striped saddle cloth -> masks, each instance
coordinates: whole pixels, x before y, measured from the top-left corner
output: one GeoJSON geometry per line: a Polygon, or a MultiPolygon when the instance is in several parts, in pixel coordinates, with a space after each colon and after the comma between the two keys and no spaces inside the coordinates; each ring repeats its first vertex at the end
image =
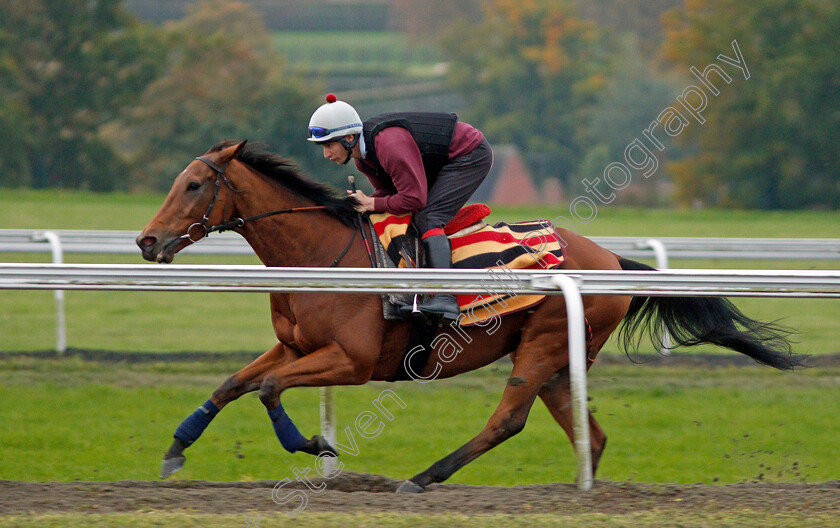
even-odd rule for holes
{"type": "MultiPolygon", "coordinates": [[[[565,258],[564,250],[555,234],[554,225],[546,220],[509,223],[501,222],[491,226],[482,221],[490,212],[490,208],[483,204],[472,204],[462,209],[444,230],[448,237],[452,248],[452,262],[455,269],[499,269],[502,280],[504,270],[551,269],[560,266],[565,258]]],[[[484,325],[492,318],[523,310],[534,306],[545,300],[545,295],[521,295],[505,290],[503,281],[488,281],[488,293],[476,295],[456,295],[463,316],[460,321],[460,326],[484,325]]],[[[383,213],[370,215],[370,220],[381,246],[377,252],[380,261],[387,258],[390,262],[381,262],[382,267],[410,267],[416,267],[417,257],[414,251],[416,236],[410,235],[411,215],[395,215],[383,213]]]]}

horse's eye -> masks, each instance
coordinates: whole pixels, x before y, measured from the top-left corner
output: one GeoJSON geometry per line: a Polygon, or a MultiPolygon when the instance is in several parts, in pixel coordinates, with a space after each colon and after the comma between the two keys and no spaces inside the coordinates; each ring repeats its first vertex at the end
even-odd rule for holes
{"type": "Polygon", "coordinates": [[[187,191],[194,191],[200,188],[201,185],[197,182],[193,181],[189,183],[187,187],[187,191]]]}

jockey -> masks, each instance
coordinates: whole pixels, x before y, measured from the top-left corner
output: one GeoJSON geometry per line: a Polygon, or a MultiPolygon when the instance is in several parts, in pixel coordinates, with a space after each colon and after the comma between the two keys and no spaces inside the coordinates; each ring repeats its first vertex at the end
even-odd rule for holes
{"type": "MultiPolygon", "coordinates": [[[[443,228],[474,193],[489,172],[493,161],[493,153],[490,145],[478,129],[459,121],[456,114],[410,112],[379,115],[363,122],[353,107],[330,93],[325,103],[314,112],[310,120],[308,141],[322,145],[324,157],[342,165],[354,159],[357,168],[368,177],[375,190],[370,196],[358,190],[352,195],[357,199],[359,212],[385,212],[395,214],[411,214],[425,249],[427,268],[452,268],[451,249],[443,228]]],[[[420,311],[426,315],[456,320],[459,315],[458,303],[453,295],[437,295],[419,305],[420,311]]]]}

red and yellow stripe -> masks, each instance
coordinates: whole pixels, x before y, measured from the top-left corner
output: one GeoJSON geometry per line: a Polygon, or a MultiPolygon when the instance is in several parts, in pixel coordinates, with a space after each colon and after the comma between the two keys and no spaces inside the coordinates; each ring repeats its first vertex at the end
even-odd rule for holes
{"type": "MultiPolygon", "coordinates": [[[[503,223],[485,227],[477,231],[460,236],[450,236],[453,267],[464,269],[498,269],[497,280],[488,282],[488,292],[480,295],[456,295],[463,315],[461,326],[484,324],[491,319],[532,307],[544,300],[545,295],[520,295],[504,290],[504,270],[543,269],[552,269],[561,265],[565,259],[564,250],[550,222],[542,220],[509,224],[503,223]]],[[[376,232],[386,250],[394,238],[405,235],[410,224],[411,215],[372,214],[371,218],[376,232]]],[[[401,261],[398,267],[405,267],[405,263],[401,261]]]]}

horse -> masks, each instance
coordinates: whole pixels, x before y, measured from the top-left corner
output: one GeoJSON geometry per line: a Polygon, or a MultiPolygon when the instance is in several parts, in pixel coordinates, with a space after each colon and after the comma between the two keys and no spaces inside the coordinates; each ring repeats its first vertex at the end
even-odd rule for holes
{"type": "MultiPolygon", "coordinates": [[[[221,141],[193,161],[177,176],[162,206],[136,240],[145,260],[169,264],[179,251],[214,231],[233,230],[245,238],[265,267],[328,266],[343,268],[372,267],[364,238],[355,235],[359,226],[355,200],[304,176],[293,162],[242,141],[221,141]]],[[[185,452],[222,408],[242,395],[257,390],[284,448],[318,456],[338,454],[321,436],[303,437],[281,406],[281,394],[290,387],[360,385],[375,380],[392,381],[402,365],[411,324],[384,319],[381,297],[372,294],[270,293],[271,319],[278,343],[219,385],[207,402],[181,423],[163,460],[161,478],[167,477],[184,466],[185,452]]],[[[478,435],[399,486],[399,492],[423,492],[429,484],[443,482],[468,463],[521,431],[538,396],[574,445],[574,433],[570,390],[567,321],[564,299],[549,295],[540,305],[504,316],[495,333],[476,326],[452,328],[462,336],[462,350],[446,361],[429,361],[418,377],[444,379],[477,369],[510,355],[513,367],[499,403],[478,435]]],[[[677,347],[709,343],[745,354],[761,364],[787,371],[804,365],[804,357],[791,352],[787,329],[747,317],[725,298],[699,297],[583,296],[583,306],[588,328],[588,368],[610,336],[623,322],[619,340],[626,350],[646,334],[655,338],[664,327],[677,347]]],[[[655,270],[650,266],[624,258],[567,229],[555,228],[556,235],[564,242],[566,257],[560,268],[571,270],[655,270]]],[[[588,418],[593,476],[597,469],[608,437],[590,412],[588,418]]]]}

